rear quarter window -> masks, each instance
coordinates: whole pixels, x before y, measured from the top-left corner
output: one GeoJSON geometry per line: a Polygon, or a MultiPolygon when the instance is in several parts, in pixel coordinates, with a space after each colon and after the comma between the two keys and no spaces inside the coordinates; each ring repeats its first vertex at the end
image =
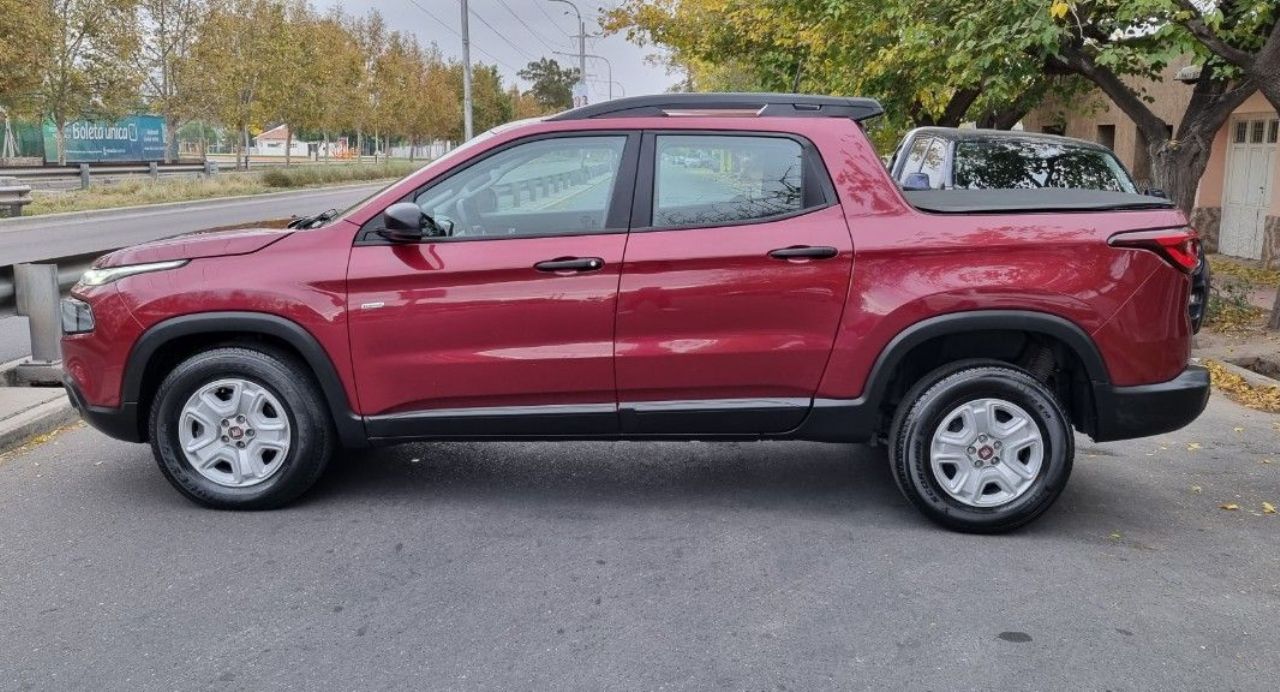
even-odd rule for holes
{"type": "Polygon", "coordinates": [[[961,189],[1035,189],[1054,188],[1083,189],[1133,193],[1136,189],[1128,173],[1111,153],[1100,149],[1053,142],[1040,142],[1020,140],[996,141],[963,141],[956,144],[953,165],[954,187],[961,189]]]}

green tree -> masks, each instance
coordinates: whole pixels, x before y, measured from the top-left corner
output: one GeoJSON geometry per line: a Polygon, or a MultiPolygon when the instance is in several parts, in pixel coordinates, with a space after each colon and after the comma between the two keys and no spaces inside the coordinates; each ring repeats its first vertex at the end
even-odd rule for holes
{"type": "Polygon", "coordinates": [[[531,63],[517,73],[519,77],[532,83],[529,91],[535,100],[547,111],[556,111],[568,109],[572,106],[572,89],[581,77],[578,68],[563,68],[556,60],[545,57],[531,63]]]}
{"type": "Polygon", "coordinates": [[[47,56],[46,47],[52,43],[56,22],[52,2],[31,3],[27,0],[0,0],[0,109],[9,114],[29,113],[35,102],[35,96],[44,76],[40,65],[47,56]]]}
{"type": "Polygon", "coordinates": [[[151,108],[164,115],[166,126],[166,162],[177,157],[178,129],[200,109],[183,82],[188,74],[180,68],[188,57],[207,12],[206,0],[140,0],[140,23],[144,28],[138,57],[140,71],[143,76],[143,93],[151,108]]]}
{"type": "Polygon", "coordinates": [[[57,157],[59,164],[66,164],[65,125],[72,120],[85,117],[111,118],[137,107],[140,76],[135,60],[139,47],[137,0],[44,0],[52,20],[50,39],[45,46],[45,53],[37,65],[40,81],[34,100],[35,110],[53,123],[56,131],[57,157]]]}
{"type": "Polygon", "coordinates": [[[497,65],[478,64],[473,66],[473,118],[476,131],[482,132],[512,120],[514,113],[513,105],[507,96],[497,65]]]}
{"type": "Polygon", "coordinates": [[[406,133],[412,147],[430,140],[448,138],[455,125],[461,118],[461,94],[453,91],[451,87],[450,71],[438,48],[433,45],[425,50],[415,46],[414,61],[416,65],[408,94],[411,103],[407,109],[409,116],[406,133]]]}
{"type": "Polygon", "coordinates": [[[331,137],[339,132],[355,130],[357,123],[358,113],[366,101],[365,95],[360,92],[364,71],[361,51],[340,10],[334,10],[329,15],[312,23],[309,28],[307,41],[314,47],[311,58],[318,100],[316,126],[323,136],[325,155],[327,159],[331,137]]]}
{"type": "Polygon", "coordinates": [[[358,97],[351,105],[357,141],[357,151],[363,154],[363,136],[373,123],[376,109],[376,99],[377,95],[376,82],[378,60],[385,49],[387,33],[384,20],[376,10],[372,10],[364,17],[351,19],[349,26],[349,30],[355,41],[361,57],[363,77],[357,92],[358,97]]]}
{"type": "Polygon", "coordinates": [[[35,106],[35,94],[42,81],[41,61],[46,58],[45,47],[51,43],[56,23],[50,3],[30,3],[24,0],[0,0],[0,119],[4,120],[0,134],[0,160],[14,154],[11,123],[11,116],[30,114],[35,106]]]}
{"type": "Polygon", "coordinates": [[[202,100],[220,122],[236,131],[237,168],[249,168],[250,130],[259,128],[280,111],[279,102],[289,97],[282,85],[285,72],[295,67],[288,64],[286,6],[280,0],[223,0],[215,4],[205,21],[186,63],[193,96],[202,100]]]}
{"type": "MultiPolygon", "coordinates": [[[[963,10],[968,3],[952,0],[924,3],[902,0],[629,0],[605,16],[605,30],[625,33],[634,43],[663,45],[670,65],[686,74],[684,90],[772,91],[872,95],[886,105],[891,135],[910,125],[957,125],[969,119],[1008,127],[1036,102],[1047,85],[1042,66],[1027,57],[1022,45],[979,40],[982,26],[956,31],[956,22],[972,22],[963,10]]],[[[1008,5],[1008,0],[987,4],[1008,5]]]]}
{"type": "Polygon", "coordinates": [[[932,0],[927,3],[902,0],[630,0],[606,15],[606,30],[625,33],[632,41],[666,46],[673,64],[687,72],[693,89],[731,88],[861,94],[880,98],[888,111],[889,131],[920,124],[955,125],[965,121],[1010,126],[1051,90],[1065,102],[1083,85],[1094,84],[1137,124],[1150,146],[1154,184],[1167,191],[1184,211],[1189,211],[1215,135],[1233,110],[1266,81],[1280,79],[1280,50],[1274,39],[1277,2],[1170,0],[932,0]],[[1155,114],[1137,82],[1158,76],[1173,58],[1190,55],[1202,68],[1176,132],[1155,114]]]}

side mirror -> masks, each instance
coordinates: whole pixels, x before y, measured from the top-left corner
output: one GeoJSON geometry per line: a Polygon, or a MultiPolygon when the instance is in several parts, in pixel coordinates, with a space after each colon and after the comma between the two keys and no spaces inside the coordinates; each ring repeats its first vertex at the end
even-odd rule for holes
{"type": "Polygon", "coordinates": [[[927,174],[920,172],[908,173],[902,184],[903,191],[923,191],[932,189],[930,178],[927,174]]]}
{"type": "Polygon", "coordinates": [[[383,213],[385,220],[385,229],[379,233],[390,240],[397,242],[418,242],[427,235],[426,230],[430,225],[429,219],[417,204],[406,202],[390,205],[383,213]]]}

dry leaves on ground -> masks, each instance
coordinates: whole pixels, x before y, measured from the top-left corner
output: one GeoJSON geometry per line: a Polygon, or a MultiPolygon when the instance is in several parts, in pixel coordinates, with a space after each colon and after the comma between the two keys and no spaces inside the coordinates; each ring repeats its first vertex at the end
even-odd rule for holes
{"type": "Polygon", "coordinates": [[[1242,377],[1226,369],[1221,362],[1207,358],[1202,364],[1210,371],[1213,385],[1225,393],[1233,400],[1252,409],[1275,413],[1280,413],[1280,386],[1254,386],[1242,377]]]}

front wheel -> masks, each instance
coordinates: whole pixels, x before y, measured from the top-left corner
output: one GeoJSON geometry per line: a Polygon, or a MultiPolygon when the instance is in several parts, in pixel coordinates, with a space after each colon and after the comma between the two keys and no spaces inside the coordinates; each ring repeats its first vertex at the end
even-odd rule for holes
{"type": "Polygon", "coordinates": [[[177,365],[157,390],[149,421],[153,451],[163,474],[180,492],[199,504],[220,509],[270,509],[289,502],[314,484],[332,456],[335,438],[322,395],[308,370],[289,356],[263,350],[231,347],[202,352],[177,365]]]}
{"type": "Polygon", "coordinates": [[[1074,453],[1074,439],[1069,421],[1052,391],[1026,372],[997,361],[968,361],[945,366],[925,376],[907,393],[894,418],[890,435],[890,456],[896,482],[906,497],[928,518],[948,528],[968,532],[993,533],[1011,530],[1030,522],[1048,509],[1060,494],[1070,474],[1074,453]]]}

